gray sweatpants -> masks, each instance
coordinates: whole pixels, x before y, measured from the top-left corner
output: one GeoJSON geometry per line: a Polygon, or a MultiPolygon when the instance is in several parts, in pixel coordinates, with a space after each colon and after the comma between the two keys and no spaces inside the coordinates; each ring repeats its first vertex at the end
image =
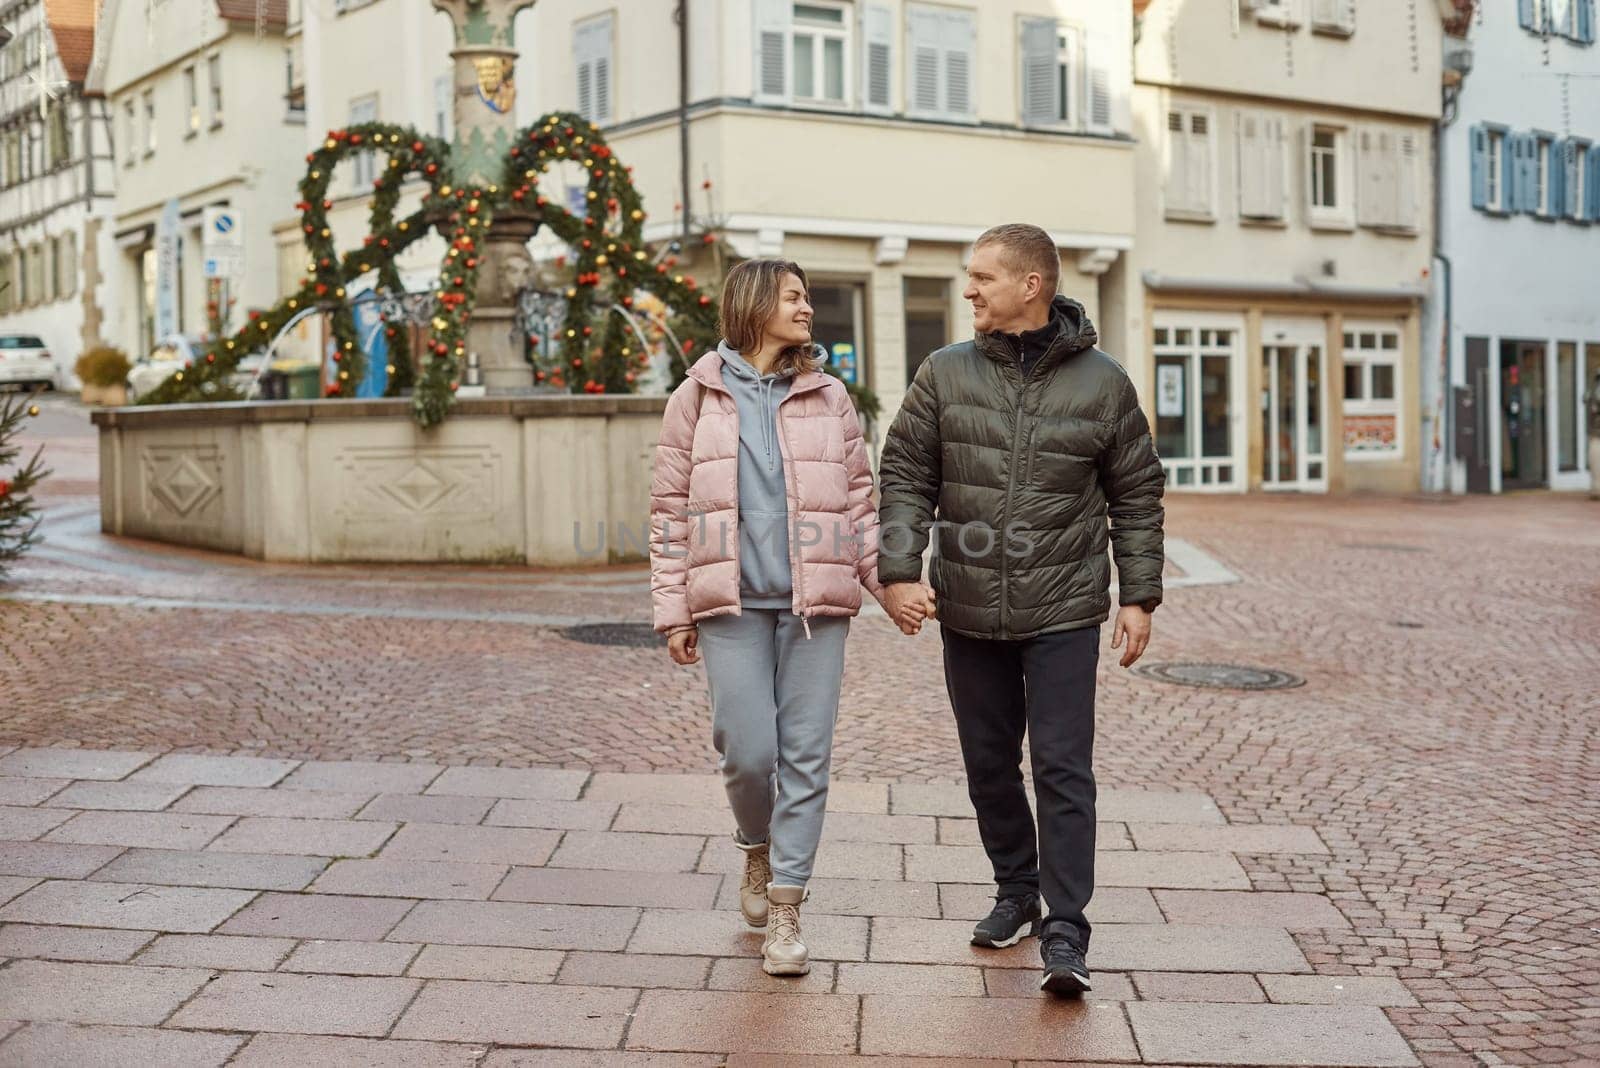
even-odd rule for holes
{"type": "Polygon", "coordinates": [[[774,884],[804,887],[811,875],[824,819],[833,733],[840,696],[848,617],[812,618],[808,640],[799,617],[788,610],[744,608],[740,616],[717,616],[699,623],[699,647],[704,657],[713,711],[713,739],[739,835],[746,845],[769,841],[774,884]]]}

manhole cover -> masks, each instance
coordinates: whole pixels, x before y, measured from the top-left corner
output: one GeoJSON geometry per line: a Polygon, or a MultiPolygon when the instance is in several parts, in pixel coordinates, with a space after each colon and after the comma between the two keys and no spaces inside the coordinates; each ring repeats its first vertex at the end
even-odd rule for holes
{"type": "Polygon", "coordinates": [[[648,623],[597,623],[569,626],[561,629],[562,636],[570,640],[592,645],[643,648],[653,648],[662,645],[662,640],[648,623]]]}
{"type": "Polygon", "coordinates": [[[1133,668],[1134,673],[1159,681],[1181,685],[1214,688],[1253,690],[1291,688],[1304,685],[1304,679],[1284,671],[1245,666],[1205,663],[1171,663],[1147,665],[1133,668]]]}

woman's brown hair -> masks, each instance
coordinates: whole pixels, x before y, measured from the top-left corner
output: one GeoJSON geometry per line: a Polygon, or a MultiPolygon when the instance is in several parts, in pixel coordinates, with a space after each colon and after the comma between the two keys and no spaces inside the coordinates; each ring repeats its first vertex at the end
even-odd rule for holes
{"type": "MultiPolygon", "coordinates": [[[[754,354],[762,345],[765,325],[779,307],[785,275],[793,275],[809,293],[809,285],[805,271],[795,262],[773,259],[750,259],[735,265],[725,279],[721,297],[720,326],[723,337],[728,346],[746,356],[754,354]]],[[[818,363],[810,342],[802,345],[790,346],[778,353],[774,368],[781,372],[799,373],[817,369],[818,363]]]]}

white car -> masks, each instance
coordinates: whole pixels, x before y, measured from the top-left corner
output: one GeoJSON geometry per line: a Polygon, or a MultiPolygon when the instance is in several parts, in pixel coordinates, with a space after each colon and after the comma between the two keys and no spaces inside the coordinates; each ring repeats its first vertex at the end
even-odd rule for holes
{"type": "Polygon", "coordinates": [[[25,387],[38,385],[51,389],[56,388],[58,371],[55,360],[39,337],[26,334],[0,334],[0,384],[19,384],[25,387]]]}
{"type": "MultiPolygon", "coordinates": [[[[201,357],[206,343],[198,337],[172,335],[158,345],[146,356],[136,360],[127,377],[128,398],[131,403],[158,387],[177,371],[194,365],[201,357]]],[[[229,383],[242,392],[248,390],[255,377],[264,354],[253,352],[240,358],[234,371],[229,375],[229,383]]]]}

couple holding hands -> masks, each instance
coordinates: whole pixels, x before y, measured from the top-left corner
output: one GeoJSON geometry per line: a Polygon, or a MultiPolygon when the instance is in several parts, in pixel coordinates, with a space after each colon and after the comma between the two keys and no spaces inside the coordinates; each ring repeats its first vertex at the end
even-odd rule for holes
{"type": "Polygon", "coordinates": [[[980,836],[995,871],[996,905],[972,932],[973,945],[1001,948],[1040,934],[1044,989],[1067,997],[1090,990],[1088,902],[1093,891],[1096,792],[1092,769],[1095,682],[1101,624],[1110,616],[1108,544],[1116,562],[1120,597],[1112,644],[1125,668],[1142,656],[1162,593],[1164,476],[1134,386],[1120,365],[1095,347],[1097,335],[1081,305],[1057,294],[1061,264],[1055,242],[1039,227],[1015,223],[985,231],[973,248],[964,296],[972,304],[976,337],[936,351],[922,363],[888,432],[880,466],[878,506],[862,431],[843,383],[821,370],[813,355],[806,275],[796,263],[754,259],[733,267],[724,286],[720,345],[699,359],[667,404],[652,480],[652,593],[654,622],[678,665],[706,662],[714,739],[745,865],[739,901],[745,923],[765,930],[763,968],[771,975],[804,975],[810,966],[799,918],[823,825],[849,621],[860,610],[863,586],[907,635],[938,618],[947,684],[980,836]],[[1039,818],[1030,809],[1021,768],[1025,734],[1029,744],[1039,818]],[[922,557],[934,543],[925,586],[922,557]]]}

